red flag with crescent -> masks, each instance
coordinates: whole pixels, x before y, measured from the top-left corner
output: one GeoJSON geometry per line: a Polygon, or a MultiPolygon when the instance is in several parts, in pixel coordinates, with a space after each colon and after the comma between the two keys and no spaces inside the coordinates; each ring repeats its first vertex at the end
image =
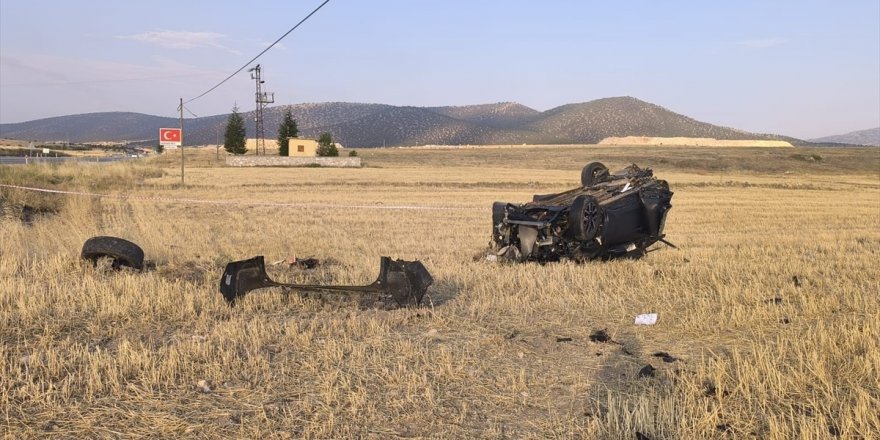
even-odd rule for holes
{"type": "Polygon", "coordinates": [[[160,128],[159,138],[160,144],[165,145],[175,145],[179,146],[181,142],[182,136],[181,129],[177,128],[160,128]]]}

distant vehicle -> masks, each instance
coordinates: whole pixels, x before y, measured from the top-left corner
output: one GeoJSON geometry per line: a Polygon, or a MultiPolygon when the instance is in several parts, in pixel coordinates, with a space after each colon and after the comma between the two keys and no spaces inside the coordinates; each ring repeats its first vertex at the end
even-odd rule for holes
{"type": "Polygon", "coordinates": [[[634,164],[612,174],[602,163],[594,162],[583,167],[581,175],[582,186],[557,194],[535,195],[530,203],[518,204],[496,201],[492,208],[492,239],[490,245],[490,258],[511,261],[531,261],[546,262],[567,259],[578,261],[624,257],[639,258],[646,254],[649,247],[659,241],[671,246],[663,233],[666,217],[671,207],[672,194],[666,181],[655,178],[651,169],[642,169],[634,164]]]}

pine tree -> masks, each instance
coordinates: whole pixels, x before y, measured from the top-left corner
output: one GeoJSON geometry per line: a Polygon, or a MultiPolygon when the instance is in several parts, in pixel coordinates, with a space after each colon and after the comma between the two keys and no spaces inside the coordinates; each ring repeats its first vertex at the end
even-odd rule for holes
{"type": "Polygon", "coordinates": [[[318,156],[330,156],[334,157],[339,155],[338,149],[333,141],[330,133],[325,132],[321,134],[318,140],[318,144],[317,153],[318,156]]]}
{"type": "Polygon", "coordinates": [[[246,131],[243,119],[238,112],[238,106],[234,106],[228,119],[224,139],[224,147],[227,152],[238,155],[243,154],[247,151],[246,142],[246,131]]]}
{"type": "Polygon", "coordinates": [[[293,119],[290,107],[287,107],[284,112],[283,119],[278,129],[278,134],[279,156],[289,156],[289,137],[298,137],[298,128],[295,119],[293,119]]]}

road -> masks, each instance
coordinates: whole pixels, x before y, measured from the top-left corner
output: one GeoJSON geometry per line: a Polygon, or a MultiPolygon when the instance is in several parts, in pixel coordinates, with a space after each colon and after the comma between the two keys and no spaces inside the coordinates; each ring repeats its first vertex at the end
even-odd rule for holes
{"type": "Polygon", "coordinates": [[[93,157],[30,157],[8,156],[0,156],[0,165],[10,165],[34,163],[61,163],[69,161],[74,161],[82,163],[100,163],[115,162],[127,160],[138,159],[127,156],[115,156],[93,157]]]}

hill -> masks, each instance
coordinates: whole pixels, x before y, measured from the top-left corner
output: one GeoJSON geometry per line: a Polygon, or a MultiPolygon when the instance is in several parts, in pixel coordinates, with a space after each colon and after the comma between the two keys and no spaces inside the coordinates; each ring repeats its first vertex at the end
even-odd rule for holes
{"type": "Polygon", "coordinates": [[[551,135],[554,144],[574,140],[584,143],[597,143],[608,137],[640,136],[661,137],[690,137],[724,139],[775,139],[781,136],[761,135],[701,122],[650,103],[629,97],[599,99],[585,103],[564,105],[544,112],[540,118],[528,126],[530,130],[551,135]]]}
{"type": "Polygon", "coordinates": [[[541,113],[524,105],[512,102],[465,106],[429,107],[428,110],[453,118],[477,124],[500,128],[515,128],[532,121],[538,117],[541,113]]]}
{"type": "Polygon", "coordinates": [[[55,117],[11,124],[0,124],[0,137],[23,140],[86,142],[101,141],[116,141],[158,138],[158,127],[178,127],[178,120],[174,118],[161,117],[129,112],[103,112],[55,117]]]}
{"type": "MultiPolygon", "coordinates": [[[[303,137],[316,137],[322,132],[328,131],[343,145],[355,147],[438,144],[576,144],[595,143],[612,136],[695,137],[722,139],[749,139],[802,141],[775,135],[755,134],[698,121],[656,105],[630,97],[617,97],[565,105],[541,112],[513,102],[465,106],[433,107],[407,107],[376,104],[333,102],[325,103],[306,103],[289,106],[303,137]]],[[[156,143],[159,127],[177,127],[178,119],[133,113],[114,112],[65,116],[11,124],[0,124],[0,137],[26,140],[86,142],[139,140],[146,144],[156,143]]],[[[184,119],[184,140],[187,145],[212,144],[221,138],[228,114],[184,119]]],[[[274,138],[284,110],[287,106],[276,106],[264,110],[266,137],[274,138]]],[[[242,113],[249,136],[255,133],[253,111],[242,113]]]]}
{"type": "MultiPolygon", "coordinates": [[[[355,120],[318,128],[318,132],[329,132],[344,145],[362,145],[367,146],[445,144],[461,144],[482,143],[481,139],[487,139],[494,130],[492,127],[477,124],[436,113],[424,108],[412,107],[390,107],[355,120]]],[[[307,134],[313,130],[306,130],[307,134]]]]}
{"type": "Polygon", "coordinates": [[[811,142],[843,144],[876,146],[880,146],[880,127],[856,131],[854,131],[849,133],[824,137],[815,139],[811,139],[811,142]]]}

